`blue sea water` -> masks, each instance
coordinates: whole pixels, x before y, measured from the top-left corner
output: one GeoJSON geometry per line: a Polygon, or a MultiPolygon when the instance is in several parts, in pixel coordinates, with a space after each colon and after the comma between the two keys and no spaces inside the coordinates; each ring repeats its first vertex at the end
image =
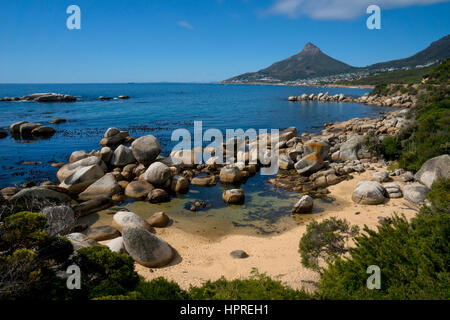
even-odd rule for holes
{"type": "MultiPolygon", "coordinates": [[[[136,137],[148,134],[152,134],[158,138],[163,148],[163,155],[168,155],[172,147],[179,142],[171,142],[172,131],[179,128],[186,128],[192,132],[194,121],[202,121],[204,130],[209,128],[226,129],[281,129],[294,126],[301,132],[320,132],[325,122],[343,121],[357,117],[375,117],[388,110],[384,108],[353,103],[317,102],[287,102],[287,96],[324,92],[328,91],[330,95],[341,93],[348,95],[360,96],[369,90],[356,89],[248,85],[189,84],[6,84],[0,85],[0,97],[9,96],[19,96],[39,92],[55,92],[73,95],[78,98],[78,102],[70,103],[0,102],[0,128],[6,129],[13,123],[24,120],[53,126],[58,132],[48,140],[37,140],[33,141],[15,140],[10,136],[0,140],[0,188],[20,184],[29,180],[39,183],[47,180],[56,181],[56,168],[51,167],[51,161],[67,161],[72,151],[100,149],[99,142],[107,128],[114,127],[129,131],[130,135],[136,137]],[[120,100],[98,101],[99,96],[116,97],[120,95],[127,95],[132,97],[128,100],[120,100]],[[49,119],[62,117],[69,121],[57,125],[49,124],[49,119]],[[22,164],[25,162],[37,162],[34,164],[22,164]]],[[[249,180],[244,188],[249,188],[248,199],[252,198],[250,191],[261,194],[268,198],[275,195],[275,191],[264,182],[268,177],[258,176],[249,180]]],[[[270,214],[277,216],[276,209],[268,208],[274,201],[264,202],[259,200],[252,203],[251,199],[245,203],[248,209],[258,211],[257,216],[266,209],[268,219],[270,214]]],[[[187,199],[215,199],[216,205],[221,206],[220,192],[213,189],[203,190],[199,189],[197,194],[190,194],[187,199]]],[[[185,207],[186,203],[180,203],[177,209],[185,207]]],[[[288,200],[287,205],[291,204],[293,200],[288,200]]]]}

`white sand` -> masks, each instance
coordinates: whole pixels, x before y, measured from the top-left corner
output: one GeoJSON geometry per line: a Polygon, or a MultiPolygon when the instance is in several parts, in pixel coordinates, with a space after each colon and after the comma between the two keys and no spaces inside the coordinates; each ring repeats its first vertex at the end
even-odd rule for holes
{"type": "MultiPolygon", "coordinates": [[[[298,248],[299,241],[307,226],[301,225],[274,237],[260,237],[244,235],[229,235],[217,241],[212,241],[193,234],[187,233],[173,225],[164,229],[157,229],[156,234],[174,247],[180,255],[168,266],[157,269],[150,269],[136,264],[136,271],[147,279],[152,279],[161,276],[176,281],[182,288],[187,288],[191,285],[199,285],[208,280],[215,280],[223,276],[228,279],[245,278],[250,276],[252,268],[257,268],[259,272],[265,272],[271,277],[282,281],[294,288],[303,287],[311,291],[315,288],[314,283],[318,280],[318,275],[302,266],[298,248]],[[234,259],[229,255],[231,251],[240,249],[246,251],[250,256],[245,259],[234,259]]],[[[390,200],[385,204],[373,206],[355,204],[351,199],[351,195],[357,183],[362,180],[370,180],[374,171],[369,170],[361,174],[354,174],[354,179],[346,181],[329,188],[332,197],[336,198],[336,208],[328,211],[324,215],[320,215],[319,220],[335,216],[339,218],[345,218],[353,224],[359,225],[361,229],[365,225],[374,229],[378,223],[378,216],[389,217],[395,212],[404,214],[409,219],[417,213],[404,198],[390,200]],[[356,215],[356,211],[361,213],[356,215]]],[[[377,168],[377,170],[386,170],[386,168],[377,168]]],[[[396,181],[400,185],[404,184],[396,181]]]]}

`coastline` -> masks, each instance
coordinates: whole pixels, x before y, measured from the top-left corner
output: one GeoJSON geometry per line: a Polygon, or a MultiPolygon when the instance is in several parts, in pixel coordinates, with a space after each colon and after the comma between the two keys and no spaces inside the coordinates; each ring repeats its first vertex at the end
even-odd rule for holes
{"type": "MultiPolygon", "coordinates": [[[[303,223],[294,228],[279,235],[267,237],[262,237],[247,235],[229,235],[217,241],[213,241],[178,229],[175,225],[165,228],[156,230],[157,236],[171,244],[178,254],[176,258],[167,266],[160,268],[147,268],[135,263],[137,272],[147,280],[162,277],[175,281],[183,288],[187,289],[192,285],[199,285],[209,280],[216,280],[223,276],[228,280],[250,277],[252,269],[256,268],[261,273],[265,272],[274,279],[283,281],[293,288],[304,288],[308,290],[315,290],[315,283],[319,278],[318,274],[302,266],[298,248],[299,242],[306,229],[306,224],[303,223]],[[245,250],[250,256],[244,259],[233,259],[229,254],[232,250],[245,250]]],[[[329,187],[330,194],[334,199],[335,209],[329,210],[320,215],[318,221],[334,216],[347,219],[352,225],[358,225],[362,229],[365,225],[374,230],[378,224],[378,217],[390,217],[393,213],[404,214],[409,219],[415,215],[415,210],[404,198],[396,199],[390,199],[384,204],[375,206],[356,204],[351,199],[351,194],[357,183],[362,180],[369,180],[373,170],[368,170],[363,173],[352,173],[354,178],[329,187]]],[[[382,170],[387,168],[375,165],[373,169],[382,170]]],[[[403,182],[395,180],[399,185],[404,186],[403,182]]]]}
{"type": "Polygon", "coordinates": [[[327,88],[337,88],[358,89],[373,89],[376,87],[372,85],[356,85],[334,84],[322,84],[324,85],[316,84],[295,84],[275,83],[255,82],[239,83],[235,83],[219,82],[216,84],[227,85],[262,85],[279,86],[300,87],[306,87],[327,88]]]}

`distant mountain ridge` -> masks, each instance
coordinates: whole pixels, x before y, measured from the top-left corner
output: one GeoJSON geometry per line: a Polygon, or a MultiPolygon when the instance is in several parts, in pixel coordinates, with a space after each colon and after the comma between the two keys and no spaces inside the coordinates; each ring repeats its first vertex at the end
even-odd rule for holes
{"type": "Polygon", "coordinates": [[[423,50],[408,58],[379,63],[366,67],[354,67],[333,58],[325,54],[316,46],[309,42],[304,46],[303,50],[299,53],[281,61],[277,62],[266,68],[255,72],[246,73],[223,81],[222,83],[242,83],[263,82],[274,83],[279,82],[294,81],[302,79],[317,78],[342,74],[371,72],[375,70],[383,70],[407,68],[412,68],[429,64],[444,60],[450,56],[450,35],[448,35],[434,42],[430,46],[423,50]]]}

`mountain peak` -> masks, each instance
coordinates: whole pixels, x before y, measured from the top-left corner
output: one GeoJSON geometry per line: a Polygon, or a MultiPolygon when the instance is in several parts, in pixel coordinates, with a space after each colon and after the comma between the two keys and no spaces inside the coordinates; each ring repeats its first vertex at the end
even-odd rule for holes
{"type": "Polygon", "coordinates": [[[316,53],[320,52],[320,49],[312,43],[310,42],[308,42],[304,47],[302,51],[302,53],[316,53]]]}

